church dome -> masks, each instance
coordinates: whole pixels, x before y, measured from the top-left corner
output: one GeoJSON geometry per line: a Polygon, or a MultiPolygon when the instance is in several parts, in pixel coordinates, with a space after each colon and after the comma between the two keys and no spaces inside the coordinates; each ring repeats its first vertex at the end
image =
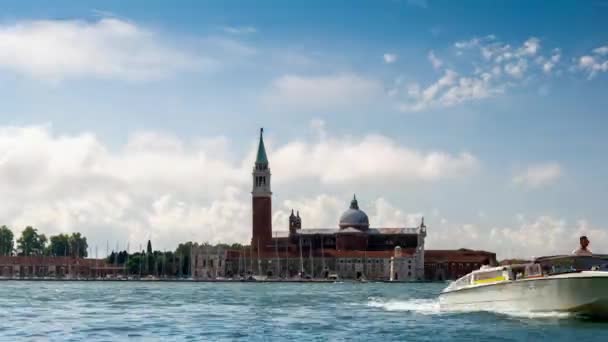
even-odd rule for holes
{"type": "Polygon", "coordinates": [[[363,211],[359,209],[357,200],[355,196],[354,196],[349,209],[343,213],[340,218],[339,225],[340,229],[345,229],[350,227],[355,228],[361,230],[367,230],[369,227],[369,220],[367,214],[363,211]]]}

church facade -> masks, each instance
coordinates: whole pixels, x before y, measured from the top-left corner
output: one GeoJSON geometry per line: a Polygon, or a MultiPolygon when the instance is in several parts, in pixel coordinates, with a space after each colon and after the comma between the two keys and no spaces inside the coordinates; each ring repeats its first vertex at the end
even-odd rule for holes
{"type": "Polygon", "coordinates": [[[424,280],[424,242],[426,235],[426,228],[423,218],[417,227],[376,227],[370,224],[367,214],[359,206],[358,199],[354,195],[350,204],[339,218],[336,227],[303,227],[305,213],[293,210],[284,230],[273,231],[272,222],[272,199],[270,167],[263,140],[263,130],[261,130],[256,158],[252,173],[252,235],[250,247],[226,259],[227,275],[235,275],[254,274],[286,278],[297,277],[326,278],[332,276],[349,279],[373,279],[406,281],[424,280]]]}

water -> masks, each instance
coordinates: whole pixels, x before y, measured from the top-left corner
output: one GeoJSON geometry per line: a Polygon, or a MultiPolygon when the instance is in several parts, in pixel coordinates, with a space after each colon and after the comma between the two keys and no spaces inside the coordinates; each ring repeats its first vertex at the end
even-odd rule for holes
{"type": "Polygon", "coordinates": [[[130,282],[29,282],[1,281],[0,286],[0,341],[40,340],[99,341],[134,340],[157,341],[207,340],[278,341],[285,340],[296,341],[381,341],[475,341],[479,340],[506,341],[546,340],[551,341],[608,341],[608,323],[586,321],[558,313],[533,314],[529,313],[442,312],[435,297],[445,284],[348,284],[182,283],[130,282]]]}

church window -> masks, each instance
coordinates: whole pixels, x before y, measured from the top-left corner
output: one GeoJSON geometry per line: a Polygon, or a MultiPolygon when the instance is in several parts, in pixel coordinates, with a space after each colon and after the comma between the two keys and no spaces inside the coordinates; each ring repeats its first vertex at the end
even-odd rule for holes
{"type": "Polygon", "coordinates": [[[203,259],[203,267],[206,267],[206,259],[203,259]]]}
{"type": "Polygon", "coordinates": [[[208,261],[210,262],[209,263],[210,267],[214,267],[213,264],[213,259],[212,259],[208,261]]]}

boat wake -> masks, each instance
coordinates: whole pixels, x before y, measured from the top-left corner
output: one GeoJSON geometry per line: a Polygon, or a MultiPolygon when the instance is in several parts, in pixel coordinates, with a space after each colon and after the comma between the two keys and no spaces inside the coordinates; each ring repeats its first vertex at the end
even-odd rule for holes
{"type": "Polygon", "coordinates": [[[492,310],[477,308],[471,308],[455,310],[446,309],[441,307],[438,299],[428,299],[414,298],[406,300],[389,300],[380,298],[370,297],[368,301],[367,306],[380,309],[391,312],[410,312],[418,314],[427,315],[454,314],[482,312],[487,312],[514,318],[535,319],[563,319],[572,317],[572,313],[558,312],[532,312],[509,310],[492,310]]]}
{"type": "Polygon", "coordinates": [[[427,315],[441,314],[441,311],[438,299],[420,299],[398,300],[385,300],[380,298],[370,297],[367,304],[369,307],[378,308],[388,311],[403,311],[417,313],[427,315]]]}

